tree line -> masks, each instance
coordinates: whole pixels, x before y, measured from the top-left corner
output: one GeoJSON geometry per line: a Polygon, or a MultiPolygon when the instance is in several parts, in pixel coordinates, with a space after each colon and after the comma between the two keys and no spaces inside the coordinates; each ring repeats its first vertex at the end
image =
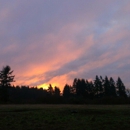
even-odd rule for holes
{"type": "Polygon", "coordinates": [[[55,86],[54,89],[51,84],[48,87],[48,89],[44,89],[42,88],[38,89],[37,87],[22,86],[12,86],[11,83],[14,82],[14,76],[10,66],[6,65],[0,72],[0,103],[47,103],[63,103],[82,104],[129,104],[130,102],[130,96],[129,98],[128,94],[130,91],[126,91],[125,85],[124,84],[120,77],[119,76],[116,82],[112,77],[108,78],[107,76],[104,78],[101,76],[96,75],[95,80],[93,81],[89,81],[86,79],[79,79],[75,78],[72,85],[70,85],[66,84],[64,87],[62,93],[59,88],[55,86]]]}

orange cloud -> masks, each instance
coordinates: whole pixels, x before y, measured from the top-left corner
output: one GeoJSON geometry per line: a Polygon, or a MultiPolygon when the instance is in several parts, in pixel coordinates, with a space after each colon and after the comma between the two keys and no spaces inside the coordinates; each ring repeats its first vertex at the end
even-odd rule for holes
{"type": "Polygon", "coordinates": [[[63,89],[63,88],[66,83],[70,83],[70,82],[67,78],[67,74],[64,75],[58,76],[57,76],[53,78],[49,81],[47,83],[38,85],[39,88],[42,87],[46,89],[50,83],[53,87],[56,87],[54,86],[60,87],[61,93],[63,89]]]}

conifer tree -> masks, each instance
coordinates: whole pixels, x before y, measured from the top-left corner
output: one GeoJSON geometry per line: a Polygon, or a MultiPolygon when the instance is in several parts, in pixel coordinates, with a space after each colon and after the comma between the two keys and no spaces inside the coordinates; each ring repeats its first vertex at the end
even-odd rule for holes
{"type": "Polygon", "coordinates": [[[110,96],[116,97],[117,96],[116,91],[115,81],[114,81],[112,77],[110,77],[110,96]]]}
{"type": "Polygon", "coordinates": [[[51,84],[49,84],[47,91],[51,97],[53,95],[54,93],[54,92],[53,88],[51,84]]]}
{"type": "Polygon", "coordinates": [[[54,95],[57,97],[61,96],[60,95],[60,89],[59,88],[55,86],[54,91],[54,95]]]}
{"type": "Polygon", "coordinates": [[[2,101],[6,102],[10,99],[8,99],[9,97],[8,93],[8,89],[11,85],[11,82],[14,82],[14,76],[12,76],[13,71],[12,71],[10,66],[6,65],[8,66],[3,67],[3,68],[0,72],[0,97],[2,101]]]}
{"type": "Polygon", "coordinates": [[[97,94],[98,98],[99,96],[99,94],[100,96],[103,91],[102,81],[101,81],[97,75],[96,76],[96,77],[94,81],[95,90],[97,94]]]}
{"type": "Polygon", "coordinates": [[[108,77],[106,75],[104,82],[104,92],[105,96],[110,96],[110,83],[108,77]]]}
{"type": "Polygon", "coordinates": [[[64,87],[63,91],[63,95],[65,98],[69,98],[70,96],[70,87],[67,83],[64,87]]]}
{"type": "Polygon", "coordinates": [[[119,96],[123,97],[127,97],[125,88],[124,84],[119,76],[116,83],[117,87],[119,96]]]}

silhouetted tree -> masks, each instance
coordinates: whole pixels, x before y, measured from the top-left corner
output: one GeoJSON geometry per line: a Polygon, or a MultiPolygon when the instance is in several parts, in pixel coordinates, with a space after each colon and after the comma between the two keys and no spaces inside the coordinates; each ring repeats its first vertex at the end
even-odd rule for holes
{"type": "Polygon", "coordinates": [[[87,92],[86,89],[86,83],[84,79],[77,79],[75,78],[73,82],[73,86],[76,90],[76,95],[79,96],[85,97],[87,92]]]}
{"type": "Polygon", "coordinates": [[[116,97],[117,96],[116,89],[115,82],[111,76],[110,78],[110,82],[109,80],[110,86],[110,96],[116,97]]]}
{"type": "Polygon", "coordinates": [[[75,88],[72,90],[76,89],[75,90],[76,95],[79,95],[79,87],[80,87],[78,83],[78,79],[76,77],[73,82],[73,84],[72,88],[75,88]]]}
{"type": "Polygon", "coordinates": [[[59,97],[60,95],[60,89],[59,88],[55,86],[54,91],[54,96],[59,97]]]}
{"type": "Polygon", "coordinates": [[[63,97],[68,98],[70,97],[70,87],[67,83],[64,87],[63,92],[63,97]]]}
{"type": "Polygon", "coordinates": [[[1,86],[3,86],[7,87],[8,85],[8,88],[11,84],[11,82],[14,82],[14,76],[12,76],[13,70],[12,72],[10,66],[6,65],[8,66],[3,67],[2,71],[0,71],[0,80],[1,86]]]}
{"type": "Polygon", "coordinates": [[[86,81],[86,83],[88,87],[89,98],[93,99],[95,94],[95,88],[93,82],[91,80],[90,82],[86,81]]]}
{"type": "Polygon", "coordinates": [[[103,92],[103,89],[102,82],[98,76],[96,74],[96,77],[94,81],[94,83],[96,94],[99,98],[100,96],[103,92]]]}
{"type": "Polygon", "coordinates": [[[50,84],[47,90],[47,92],[50,93],[48,94],[52,96],[54,93],[54,91],[52,85],[50,84]]]}
{"type": "Polygon", "coordinates": [[[3,68],[0,72],[0,96],[2,101],[7,102],[9,100],[8,89],[10,86],[11,88],[11,82],[14,82],[14,76],[12,76],[13,71],[11,70],[10,66],[6,65],[8,66],[3,67],[3,68]]]}
{"type": "Polygon", "coordinates": [[[89,91],[89,85],[87,85],[85,79],[81,79],[80,81],[79,79],[80,88],[80,92],[83,97],[88,97],[89,91]]]}
{"type": "Polygon", "coordinates": [[[106,97],[107,95],[107,97],[111,95],[110,90],[110,83],[108,77],[106,75],[104,82],[104,93],[106,97]]]}
{"type": "Polygon", "coordinates": [[[70,94],[72,97],[76,95],[76,88],[72,86],[70,86],[70,94]]]}
{"type": "Polygon", "coordinates": [[[127,97],[124,84],[120,78],[119,76],[116,83],[118,91],[118,93],[120,97],[127,97]]]}

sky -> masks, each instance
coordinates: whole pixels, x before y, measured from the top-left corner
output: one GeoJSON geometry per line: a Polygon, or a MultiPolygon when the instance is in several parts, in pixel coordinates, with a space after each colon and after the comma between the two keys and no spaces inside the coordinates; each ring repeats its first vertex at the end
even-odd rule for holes
{"type": "Polygon", "coordinates": [[[0,0],[0,67],[2,70],[3,66],[9,65],[14,72],[16,82],[13,84],[18,85],[23,85],[36,86],[46,88],[51,83],[53,87],[56,86],[62,90],[65,84],[72,84],[74,78],[82,78],[90,80],[94,80],[96,75],[103,76],[113,77],[115,82],[119,76],[127,88],[130,88],[130,0],[0,0]]]}

